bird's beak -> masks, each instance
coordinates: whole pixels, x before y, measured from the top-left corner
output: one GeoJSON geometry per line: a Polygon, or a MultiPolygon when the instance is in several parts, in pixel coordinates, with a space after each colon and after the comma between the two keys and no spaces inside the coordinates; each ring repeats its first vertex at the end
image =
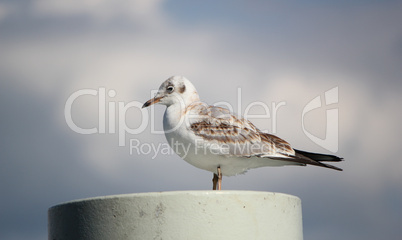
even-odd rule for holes
{"type": "Polygon", "coordinates": [[[143,104],[142,108],[144,108],[157,103],[163,98],[163,96],[159,96],[158,98],[156,95],[156,97],[149,100],[143,104]]]}

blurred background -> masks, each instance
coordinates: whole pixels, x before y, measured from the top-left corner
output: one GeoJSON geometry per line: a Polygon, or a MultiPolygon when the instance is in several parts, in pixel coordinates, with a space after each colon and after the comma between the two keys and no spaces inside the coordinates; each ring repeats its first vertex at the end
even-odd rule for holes
{"type": "MultiPolygon", "coordinates": [[[[130,152],[129,139],[136,139],[142,144],[166,144],[164,134],[151,134],[152,129],[161,132],[164,105],[142,110],[133,106],[119,117],[118,104],[142,103],[149,99],[162,82],[172,75],[185,75],[197,88],[202,100],[210,104],[226,101],[242,113],[248,104],[258,101],[268,104],[286,102],[277,112],[276,118],[250,119],[258,127],[288,140],[295,148],[325,153],[331,153],[309,139],[303,131],[301,119],[303,109],[307,103],[335,87],[339,87],[338,103],[311,111],[305,117],[305,128],[317,137],[325,138],[327,109],[339,109],[339,147],[336,154],[347,160],[336,165],[345,170],[341,172],[315,167],[281,167],[250,170],[247,174],[223,179],[223,189],[270,191],[292,194],[302,198],[304,233],[305,239],[401,239],[402,161],[400,154],[402,83],[402,1],[196,1],[164,0],[108,1],[104,0],[70,1],[37,0],[27,1],[0,0],[0,239],[47,239],[47,208],[71,200],[105,195],[159,191],[211,189],[212,174],[189,165],[174,154],[162,154],[130,152]],[[105,133],[83,135],[75,132],[67,125],[64,112],[67,99],[81,89],[94,89],[98,94],[102,87],[106,93],[105,101],[98,101],[99,94],[79,96],[71,106],[72,121],[81,128],[99,128],[98,105],[105,106],[106,114],[115,103],[115,118],[105,117],[105,133]],[[130,129],[138,129],[146,116],[149,123],[140,134],[125,134],[126,146],[119,146],[119,121],[123,118],[130,129]],[[237,89],[241,89],[241,101],[237,89]]],[[[266,114],[265,109],[255,105],[249,113],[266,114]]]]}

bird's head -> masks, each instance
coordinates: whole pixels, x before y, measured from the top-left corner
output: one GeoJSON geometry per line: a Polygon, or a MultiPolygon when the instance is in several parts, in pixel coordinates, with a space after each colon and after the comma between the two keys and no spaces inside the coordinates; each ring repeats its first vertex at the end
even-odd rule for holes
{"type": "Polygon", "coordinates": [[[145,102],[142,108],[147,107],[153,104],[160,104],[168,106],[175,104],[181,104],[184,106],[188,106],[194,102],[199,101],[199,97],[197,92],[195,88],[191,82],[184,77],[180,76],[173,76],[168,79],[162,83],[155,97],[145,102]]]}

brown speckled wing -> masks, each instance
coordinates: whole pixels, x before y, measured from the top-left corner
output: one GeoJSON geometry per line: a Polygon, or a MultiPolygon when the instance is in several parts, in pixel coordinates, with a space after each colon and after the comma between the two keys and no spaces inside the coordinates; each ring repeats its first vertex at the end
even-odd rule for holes
{"type": "Polygon", "coordinates": [[[190,107],[188,114],[197,117],[191,118],[190,116],[189,127],[193,132],[196,135],[202,138],[205,142],[219,144],[227,146],[229,149],[228,154],[231,155],[249,157],[253,156],[262,157],[287,157],[295,154],[289,143],[273,135],[262,132],[246,119],[237,117],[231,114],[228,110],[223,108],[205,105],[201,103],[190,107]]]}
{"type": "Polygon", "coordinates": [[[337,167],[321,162],[339,162],[343,159],[333,155],[329,155],[307,152],[293,149],[289,143],[282,139],[274,135],[262,132],[246,119],[237,117],[231,114],[227,109],[211,106],[201,103],[197,103],[186,109],[189,116],[189,128],[195,135],[199,137],[207,144],[215,144],[215,147],[222,148],[225,146],[227,151],[221,151],[220,154],[239,157],[255,157],[268,158],[274,160],[289,162],[299,165],[312,165],[329,168],[341,171],[343,170],[337,167]]]}

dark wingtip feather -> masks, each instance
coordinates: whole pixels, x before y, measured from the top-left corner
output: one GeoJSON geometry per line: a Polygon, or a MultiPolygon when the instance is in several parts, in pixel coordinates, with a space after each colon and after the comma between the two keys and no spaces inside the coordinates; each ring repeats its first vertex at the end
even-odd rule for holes
{"type": "Polygon", "coordinates": [[[340,171],[343,171],[343,169],[336,167],[332,165],[323,163],[324,162],[338,162],[343,161],[343,158],[333,155],[324,154],[314,153],[294,149],[296,153],[296,157],[306,158],[311,160],[315,163],[309,163],[318,166],[329,168],[340,171]]]}
{"type": "Polygon", "coordinates": [[[326,164],[319,162],[321,166],[328,168],[329,168],[339,171],[343,171],[343,169],[339,168],[329,164],[326,164]]]}
{"type": "Polygon", "coordinates": [[[338,162],[343,161],[343,158],[333,155],[316,153],[308,152],[295,149],[294,149],[296,153],[298,153],[306,157],[308,157],[316,161],[323,162],[338,162]]]}

